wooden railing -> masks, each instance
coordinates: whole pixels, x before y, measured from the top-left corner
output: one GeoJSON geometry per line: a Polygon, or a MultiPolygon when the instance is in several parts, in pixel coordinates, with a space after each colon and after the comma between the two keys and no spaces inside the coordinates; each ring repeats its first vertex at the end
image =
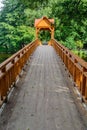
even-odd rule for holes
{"type": "Polygon", "coordinates": [[[38,45],[39,45],[39,41],[37,40],[33,41],[35,42],[30,43],[30,44],[25,46],[24,48],[20,50],[5,61],[1,64],[0,65],[0,106],[1,106],[3,102],[7,100],[7,97],[12,87],[14,86],[18,76],[22,70],[24,66],[29,58],[29,57],[33,52],[38,45]]]}
{"type": "Polygon", "coordinates": [[[53,47],[54,47],[56,51],[63,61],[69,72],[73,78],[74,81],[76,85],[82,96],[82,98],[86,103],[87,101],[87,62],[86,62],[76,55],[74,54],[68,49],[54,39],[51,39],[51,43],[53,47]]]}

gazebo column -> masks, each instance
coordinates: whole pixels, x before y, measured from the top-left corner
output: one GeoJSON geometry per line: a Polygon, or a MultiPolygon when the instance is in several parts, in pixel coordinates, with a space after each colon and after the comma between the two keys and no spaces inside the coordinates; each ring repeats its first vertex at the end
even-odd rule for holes
{"type": "Polygon", "coordinates": [[[38,29],[36,27],[36,39],[38,39],[38,29]]]}
{"type": "Polygon", "coordinates": [[[51,39],[54,39],[54,29],[52,29],[51,32],[51,39]]]}
{"type": "Polygon", "coordinates": [[[37,38],[40,46],[42,44],[40,40],[39,39],[39,34],[40,28],[36,28],[36,40],[37,38]]]}

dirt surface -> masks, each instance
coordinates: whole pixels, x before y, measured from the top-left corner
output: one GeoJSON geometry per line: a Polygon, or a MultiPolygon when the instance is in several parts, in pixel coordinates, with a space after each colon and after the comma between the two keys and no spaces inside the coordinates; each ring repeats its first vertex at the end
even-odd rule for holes
{"type": "Polygon", "coordinates": [[[20,80],[16,87],[12,93],[10,98],[1,115],[0,116],[0,130],[87,130],[82,119],[80,114],[75,104],[75,102],[69,89],[70,82],[66,76],[66,75],[64,71],[62,63],[60,59],[56,54],[55,50],[50,46],[45,45],[43,46],[39,46],[31,57],[30,62],[27,66],[26,70],[20,80]]]}

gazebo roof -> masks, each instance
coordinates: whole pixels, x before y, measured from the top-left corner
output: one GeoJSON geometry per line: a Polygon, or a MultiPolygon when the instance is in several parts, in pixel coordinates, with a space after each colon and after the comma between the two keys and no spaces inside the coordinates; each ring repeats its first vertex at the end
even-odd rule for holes
{"type": "Polygon", "coordinates": [[[37,27],[39,23],[43,20],[45,20],[50,24],[54,24],[54,19],[48,19],[48,18],[44,16],[45,17],[43,17],[40,19],[35,19],[35,21],[34,26],[37,27]]]}

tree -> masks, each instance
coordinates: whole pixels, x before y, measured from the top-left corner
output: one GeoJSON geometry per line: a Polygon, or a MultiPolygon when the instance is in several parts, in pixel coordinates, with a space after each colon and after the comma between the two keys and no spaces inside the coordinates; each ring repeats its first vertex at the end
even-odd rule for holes
{"type": "MultiPolygon", "coordinates": [[[[64,44],[64,41],[66,46],[67,46],[67,42],[70,42],[70,38],[71,40],[72,41],[73,38],[73,42],[70,43],[75,45],[74,46],[77,46],[76,41],[80,41],[79,40],[83,41],[82,44],[85,44],[87,40],[86,41],[87,30],[86,32],[87,28],[87,12],[86,14],[87,10],[87,1],[85,0],[72,0],[74,1],[69,0],[65,0],[63,1],[57,1],[53,3],[52,10],[52,15],[53,13],[56,21],[58,20],[58,23],[56,25],[57,30],[56,31],[56,36],[55,36],[57,40],[63,41],[64,44]]],[[[70,49],[72,48],[68,46],[70,49]]],[[[73,45],[71,46],[73,47],[73,45]]]]}
{"type": "MultiPolygon", "coordinates": [[[[11,48],[15,50],[11,52],[16,52],[17,50],[21,48],[22,45],[21,44],[25,43],[25,44],[30,42],[35,38],[34,33],[34,20],[37,18],[41,18],[42,16],[46,16],[49,18],[54,18],[55,20],[55,38],[63,43],[63,44],[71,49],[75,48],[77,47],[78,49],[77,41],[81,41],[85,46],[87,43],[87,12],[87,1],[85,0],[72,0],[74,1],[68,0],[62,0],[64,1],[58,0],[49,0],[51,1],[45,0],[34,0],[32,5],[32,0],[8,0],[4,0],[4,6],[2,10],[0,12],[0,46],[4,46],[3,45],[9,49],[9,51],[11,51],[10,47],[11,48]]],[[[45,39],[46,38],[47,41],[49,37],[50,38],[49,34],[50,33],[42,31],[40,37],[41,39],[45,39]]]]}

